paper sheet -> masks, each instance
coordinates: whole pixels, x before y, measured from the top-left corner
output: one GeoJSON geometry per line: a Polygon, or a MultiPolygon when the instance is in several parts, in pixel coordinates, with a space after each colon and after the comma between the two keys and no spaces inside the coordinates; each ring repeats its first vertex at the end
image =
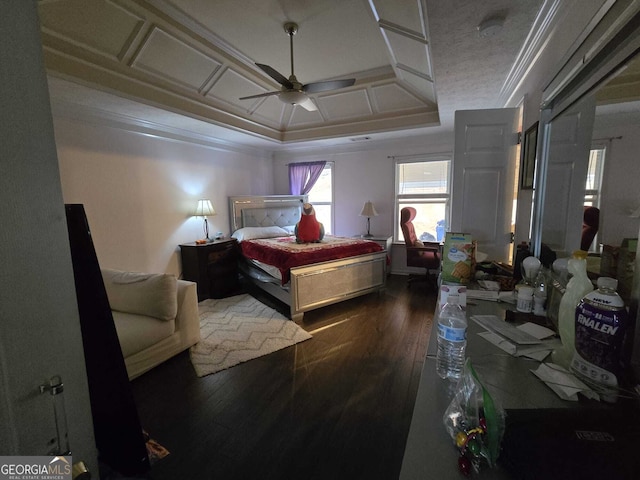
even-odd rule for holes
{"type": "Polygon", "coordinates": [[[516,343],[522,345],[527,345],[540,344],[541,340],[505,321],[494,315],[474,315],[470,318],[483,327],[498,334],[503,337],[516,343]]]}
{"type": "Polygon", "coordinates": [[[499,282],[486,280],[478,280],[478,285],[483,288],[482,289],[490,291],[494,291],[498,292],[500,290],[500,286],[499,282]]]}
{"type": "Polygon", "coordinates": [[[472,299],[498,301],[499,297],[499,291],[483,290],[467,290],[467,298],[472,299]]]}
{"type": "Polygon", "coordinates": [[[519,329],[527,333],[532,336],[541,340],[555,336],[555,331],[540,325],[531,322],[527,322],[517,327],[519,329]]]}
{"type": "Polygon", "coordinates": [[[541,363],[536,370],[530,371],[539,378],[557,394],[561,399],[571,401],[578,401],[578,395],[579,393],[590,399],[600,400],[600,396],[571,373],[559,365],[551,363],[541,363]]]}
{"type": "Polygon", "coordinates": [[[507,353],[516,357],[524,357],[539,361],[543,361],[552,351],[560,346],[561,342],[558,339],[548,340],[536,345],[518,345],[503,337],[494,332],[488,331],[479,333],[478,335],[496,346],[507,353]]]}

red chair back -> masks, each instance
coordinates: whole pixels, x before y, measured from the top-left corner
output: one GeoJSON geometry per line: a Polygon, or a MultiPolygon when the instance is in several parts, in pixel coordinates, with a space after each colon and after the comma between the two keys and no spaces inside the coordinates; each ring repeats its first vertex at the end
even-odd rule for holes
{"type": "Polygon", "coordinates": [[[401,220],[400,218],[401,228],[406,246],[412,247],[416,244],[417,236],[415,232],[415,228],[412,222],[416,215],[416,209],[412,207],[405,207],[401,209],[401,220]]]}
{"type": "Polygon", "coordinates": [[[588,207],[584,207],[583,220],[583,224],[581,240],[581,250],[588,251],[599,228],[599,209],[595,207],[590,206],[588,207]]]}

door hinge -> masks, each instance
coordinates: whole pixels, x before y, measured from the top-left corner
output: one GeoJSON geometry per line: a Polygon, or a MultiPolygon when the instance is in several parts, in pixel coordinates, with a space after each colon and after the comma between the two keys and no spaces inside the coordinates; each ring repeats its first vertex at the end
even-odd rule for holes
{"type": "Polygon", "coordinates": [[[522,143],[522,132],[518,131],[520,132],[517,132],[517,143],[518,145],[522,143]]]}
{"type": "Polygon", "coordinates": [[[510,232],[510,243],[515,243],[515,232],[510,232]]]}

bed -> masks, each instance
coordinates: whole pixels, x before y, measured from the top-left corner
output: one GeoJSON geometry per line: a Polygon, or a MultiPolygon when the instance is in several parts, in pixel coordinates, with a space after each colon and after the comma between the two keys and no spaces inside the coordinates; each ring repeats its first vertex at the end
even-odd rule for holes
{"type": "Polygon", "coordinates": [[[302,321],[305,312],[373,292],[381,292],[385,287],[387,263],[387,253],[375,242],[360,239],[326,236],[320,244],[296,245],[293,230],[301,215],[302,205],[306,200],[304,196],[274,195],[270,196],[229,196],[231,230],[239,241],[241,253],[240,269],[247,280],[289,306],[291,319],[297,322],[302,321]],[[289,258],[278,266],[268,263],[273,256],[286,255],[280,251],[262,257],[256,244],[270,244],[281,251],[302,250],[303,260],[289,258]],[[326,252],[320,252],[326,243],[340,244],[338,258],[333,258],[326,252]],[[323,260],[318,262],[317,256],[311,256],[310,251],[314,250],[323,260]]]}

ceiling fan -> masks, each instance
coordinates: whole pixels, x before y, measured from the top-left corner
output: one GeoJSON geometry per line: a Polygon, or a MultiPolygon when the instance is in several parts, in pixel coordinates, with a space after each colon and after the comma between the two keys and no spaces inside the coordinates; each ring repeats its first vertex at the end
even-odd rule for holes
{"type": "Polygon", "coordinates": [[[293,45],[293,36],[298,32],[298,24],[291,22],[284,23],[284,30],[289,36],[290,40],[291,62],[291,74],[288,79],[283,75],[268,65],[257,63],[255,64],[282,86],[281,91],[275,91],[239,98],[243,100],[263,97],[277,95],[281,101],[295,105],[299,105],[309,111],[316,111],[317,107],[307,94],[339,89],[351,86],[355,83],[355,79],[347,79],[323,81],[311,83],[304,85],[299,82],[294,74],[293,45]]]}

